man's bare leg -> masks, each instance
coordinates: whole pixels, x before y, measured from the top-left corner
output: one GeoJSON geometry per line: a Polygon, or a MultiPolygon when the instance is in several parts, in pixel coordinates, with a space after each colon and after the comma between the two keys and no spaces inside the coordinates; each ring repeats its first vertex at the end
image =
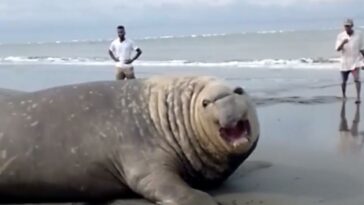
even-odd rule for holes
{"type": "Polygon", "coordinates": [[[356,89],[357,97],[357,98],[355,102],[355,103],[359,103],[361,102],[360,97],[361,88],[361,84],[359,72],[359,68],[357,68],[353,71],[353,75],[356,89]]]}
{"type": "Polygon", "coordinates": [[[341,86],[342,88],[342,92],[343,100],[346,100],[346,82],[343,81],[341,86]]]}
{"type": "Polygon", "coordinates": [[[346,100],[346,92],[347,82],[349,74],[349,72],[345,71],[341,71],[342,83],[341,85],[342,93],[343,100],[346,100]]]}

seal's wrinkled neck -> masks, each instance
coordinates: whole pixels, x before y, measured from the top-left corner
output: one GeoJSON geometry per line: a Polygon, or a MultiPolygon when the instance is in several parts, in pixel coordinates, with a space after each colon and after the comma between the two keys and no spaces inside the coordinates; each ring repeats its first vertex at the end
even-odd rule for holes
{"type": "Polygon", "coordinates": [[[157,80],[149,82],[149,109],[152,120],[164,146],[176,155],[183,165],[184,168],[188,168],[187,172],[191,175],[200,175],[207,178],[212,178],[220,176],[225,169],[227,165],[224,164],[226,158],[221,155],[217,154],[219,151],[214,144],[209,142],[210,135],[202,126],[199,115],[199,108],[197,103],[201,92],[210,79],[192,78],[172,78],[167,81],[157,80]]]}

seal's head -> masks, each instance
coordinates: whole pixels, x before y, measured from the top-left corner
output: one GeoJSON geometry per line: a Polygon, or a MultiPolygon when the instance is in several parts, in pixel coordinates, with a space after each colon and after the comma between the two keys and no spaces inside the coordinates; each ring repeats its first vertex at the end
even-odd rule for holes
{"type": "Polygon", "coordinates": [[[213,144],[215,148],[220,149],[222,151],[228,152],[228,154],[239,154],[248,152],[259,137],[259,124],[255,106],[246,92],[242,87],[233,87],[222,81],[215,79],[209,81],[200,92],[196,101],[196,113],[200,123],[201,123],[201,128],[205,134],[204,138],[205,144],[213,144]]]}

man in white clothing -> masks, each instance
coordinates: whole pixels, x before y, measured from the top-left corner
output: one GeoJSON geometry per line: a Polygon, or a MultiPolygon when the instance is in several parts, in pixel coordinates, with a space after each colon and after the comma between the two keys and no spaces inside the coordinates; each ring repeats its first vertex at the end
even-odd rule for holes
{"type": "Polygon", "coordinates": [[[128,39],[125,38],[125,30],[124,26],[121,25],[117,27],[118,38],[117,38],[111,42],[110,46],[108,51],[110,56],[116,63],[115,65],[116,69],[116,79],[118,80],[129,79],[135,79],[134,68],[132,64],[136,59],[138,59],[142,52],[141,49],[136,46],[132,40],[128,39]],[[136,51],[136,55],[132,58],[131,56],[133,51],[136,51]]]}
{"type": "Polygon", "coordinates": [[[357,96],[356,103],[360,103],[360,91],[361,87],[360,74],[360,70],[364,65],[364,61],[363,38],[361,33],[357,30],[353,30],[354,23],[352,19],[345,19],[344,26],[345,30],[338,34],[335,47],[338,52],[341,52],[341,69],[340,69],[342,77],[342,89],[343,99],[346,99],[346,85],[348,77],[351,72],[356,86],[357,96]]]}

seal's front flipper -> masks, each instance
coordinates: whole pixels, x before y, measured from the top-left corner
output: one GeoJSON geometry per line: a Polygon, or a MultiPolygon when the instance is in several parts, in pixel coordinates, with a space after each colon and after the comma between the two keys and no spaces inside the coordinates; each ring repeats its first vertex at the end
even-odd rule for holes
{"type": "MultiPolygon", "coordinates": [[[[218,203],[208,194],[199,190],[194,189],[190,187],[175,173],[171,171],[160,170],[149,173],[141,178],[137,181],[134,181],[135,184],[130,184],[134,191],[138,193],[151,201],[160,205],[195,205],[199,204],[204,205],[218,205],[218,203]]],[[[130,181],[133,183],[133,180],[130,181]]]]}

